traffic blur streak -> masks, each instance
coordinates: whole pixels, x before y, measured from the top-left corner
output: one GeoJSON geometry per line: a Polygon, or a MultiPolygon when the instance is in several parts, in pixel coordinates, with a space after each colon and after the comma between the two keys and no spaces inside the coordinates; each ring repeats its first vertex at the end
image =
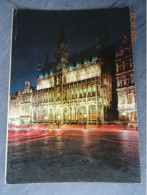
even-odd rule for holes
{"type": "Polygon", "coordinates": [[[61,135],[63,132],[63,130],[52,130],[54,129],[46,130],[47,129],[36,130],[28,129],[27,131],[25,130],[21,131],[19,130],[9,131],[8,136],[8,146],[19,145],[25,143],[37,141],[42,140],[44,140],[44,138],[48,137],[52,138],[50,137],[55,137],[61,135]]]}
{"type": "MultiPolygon", "coordinates": [[[[18,145],[30,142],[40,141],[45,139],[46,138],[53,138],[61,135],[64,136],[83,136],[84,133],[90,132],[96,139],[106,141],[113,142],[117,142],[121,143],[123,141],[127,141],[125,140],[120,140],[108,139],[104,137],[98,137],[96,133],[97,132],[113,133],[118,132],[124,132],[124,134],[126,130],[123,130],[117,127],[112,129],[112,127],[110,126],[106,126],[104,129],[104,127],[100,129],[79,129],[80,128],[72,129],[67,129],[69,128],[63,129],[49,129],[48,127],[44,128],[22,128],[11,127],[9,128],[8,137],[8,146],[18,145]],[[75,131],[72,131],[73,130],[75,131]]],[[[138,132],[133,130],[132,133],[136,133],[138,132]]],[[[129,131],[131,131],[130,129],[129,131]]]]}
{"type": "Polygon", "coordinates": [[[94,182],[115,182],[136,183],[140,182],[140,167],[139,152],[138,131],[131,129],[116,127],[103,127],[87,129],[76,127],[62,127],[62,129],[53,128],[46,125],[37,127],[34,126],[30,127],[25,127],[9,128],[8,139],[7,171],[6,181],[10,184],[18,183],[63,182],[75,182],[79,181],[94,182]]]}

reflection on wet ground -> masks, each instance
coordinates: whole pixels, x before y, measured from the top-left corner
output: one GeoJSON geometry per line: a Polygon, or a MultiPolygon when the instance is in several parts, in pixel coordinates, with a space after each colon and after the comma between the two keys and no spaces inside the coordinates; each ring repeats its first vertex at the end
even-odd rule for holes
{"type": "Polygon", "coordinates": [[[138,131],[128,130],[89,130],[85,129],[81,130],[49,129],[31,130],[9,132],[8,141],[7,175],[7,183],[55,182],[85,181],[92,182],[133,182],[137,183],[140,182],[140,167],[139,154],[138,131]]]}

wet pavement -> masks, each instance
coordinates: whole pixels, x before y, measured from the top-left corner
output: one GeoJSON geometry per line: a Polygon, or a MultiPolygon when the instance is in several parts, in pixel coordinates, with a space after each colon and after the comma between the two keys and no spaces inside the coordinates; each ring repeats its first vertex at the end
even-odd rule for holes
{"type": "Polygon", "coordinates": [[[81,181],[90,182],[123,182],[140,183],[140,167],[139,154],[138,131],[133,130],[93,129],[94,130],[82,129],[69,130],[63,129],[18,129],[9,131],[8,138],[7,176],[7,183],[17,183],[62,182],[77,182],[81,181]]]}

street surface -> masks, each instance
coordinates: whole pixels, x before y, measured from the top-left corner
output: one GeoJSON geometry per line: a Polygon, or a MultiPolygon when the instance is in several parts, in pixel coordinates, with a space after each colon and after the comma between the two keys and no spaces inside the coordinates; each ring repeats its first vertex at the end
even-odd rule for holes
{"type": "Polygon", "coordinates": [[[72,129],[54,129],[45,126],[43,127],[9,127],[8,140],[7,174],[7,183],[19,183],[52,182],[70,182],[74,181],[101,182],[133,182],[137,183],[140,182],[140,167],[139,154],[138,131],[134,130],[124,130],[116,128],[117,127],[111,128],[87,129],[78,128],[72,129]]]}

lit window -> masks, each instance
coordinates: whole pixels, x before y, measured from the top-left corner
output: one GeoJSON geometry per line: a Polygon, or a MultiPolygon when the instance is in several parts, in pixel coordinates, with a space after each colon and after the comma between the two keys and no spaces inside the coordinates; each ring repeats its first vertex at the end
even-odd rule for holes
{"type": "Polygon", "coordinates": [[[84,60],[84,64],[88,63],[89,61],[89,59],[87,58],[85,59],[84,60]]]}
{"type": "Polygon", "coordinates": [[[76,67],[77,66],[81,65],[81,62],[77,61],[76,63],[76,67]]]}
{"type": "Polygon", "coordinates": [[[94,85],[92,89],[93,91],[94,93],[96,91],[96,87],[94,85]]]}
{"type": "Polygon", "coordinates": [[[97,56],[93,56],[92,59],[92,61],[94,61],[98,59],[98,57],[97,56]]]}
{"type": "Polygon", "coordinates": [[[53,75],[53,71],[51,69],[50,71],[50,75],[53,75]]]}
{"type": "Polygon", "coordinates": [[[43,74],[39,74],[39,78],[43,78],[43,74]]]}

